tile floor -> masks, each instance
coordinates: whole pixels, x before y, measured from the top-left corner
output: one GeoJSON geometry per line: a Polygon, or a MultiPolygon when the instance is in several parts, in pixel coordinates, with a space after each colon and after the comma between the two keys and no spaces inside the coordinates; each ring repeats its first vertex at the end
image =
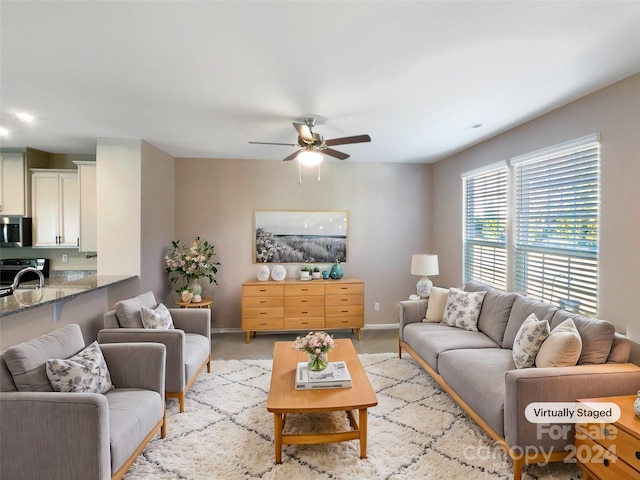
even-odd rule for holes
{"type": "MultiPolygon", "coordinates": [[[[212,333],[212,360],[246,359],[272,359],[274,342],[279,341],[292,341],[299,335],[305,334],[302,332],[272,333],[260,333],[251,339],[250,343],[246,344],[246,336],[244,332],[231,332],[227,333],[212,333]]],[[[351,338],[358,353],[378,353],[393,352],[398,353],[398,328],[389,329],[365,329],[361,331],[361,341],[356,340],[358,335],[347,330],[331,332],[335,338],[351,338]]]]}

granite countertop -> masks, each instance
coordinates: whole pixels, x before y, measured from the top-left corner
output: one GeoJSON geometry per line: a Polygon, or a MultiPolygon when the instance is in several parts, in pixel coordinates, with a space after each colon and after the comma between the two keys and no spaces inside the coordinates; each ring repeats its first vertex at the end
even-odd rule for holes
{"type": "MultiPolygon", "coordinates": [[[[136,277],[131,275],[93,275],[74,274],[62,276],[54,275],[46,279],[44,289],[19,289],[12,295],[0,298],[0,317],[6,316],[59,301],[68,299],[136,277]]],[[[38,281],[30,281],[20,285],[30,286],[37,285],[38,281]]]]}

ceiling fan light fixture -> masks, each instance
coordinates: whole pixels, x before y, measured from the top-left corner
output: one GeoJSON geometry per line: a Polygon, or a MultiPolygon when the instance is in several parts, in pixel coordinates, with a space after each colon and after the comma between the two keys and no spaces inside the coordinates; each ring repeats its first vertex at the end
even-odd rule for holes
{"type": "Polygon", "coordinates": [[[304,150],[297,154],[296,160],[302,165],[307,166],[316,166],[322,163],[324,158],[322,154],[316,151],[310,150],[304,150]]]}

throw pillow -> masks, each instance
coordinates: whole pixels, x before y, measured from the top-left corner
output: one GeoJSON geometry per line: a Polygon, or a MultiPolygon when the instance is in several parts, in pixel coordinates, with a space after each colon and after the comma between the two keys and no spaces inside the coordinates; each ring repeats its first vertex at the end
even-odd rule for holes
{"type": "Polygon", "coordinates": [[[75,355],[67,359],[51,359],[46,361],[46,373],[54,391],[67,392],[104,393],[114,388],[106,363],[97,341],[95,341],[75,355]]]}
{"type": "Polygon", "coordinates": [[[542,344],[549,334],[549,324],[547,320],[539,320],[533,312],[525,319],[518,332],[514,341],[513,350],[513,359],[517,369],[533,367],[539,350],[542,344]]]}
{"type": "Polygon", "coordinates": [[[434,323],[442,322],[444,311],[449,293],[448,289],[433,286],[430,293],[425,319],[424,317],[423,322],[434,323]]]}
{"type": "Polygon", "coordinates": [[[482,304],[486,291],[474,292],[468,292],[455,288],[450,288],[444,311],[442,322],[443,324],[460,328],[472,331],[478,331],[477,324],[482,304]]]}
{"type": "Polygon", "coordinates": [[[160,303],[154,310],[146,307],[141,307],[141,317],[144,328],[151,329],[174,329],[172,318],[170,312],[164,304],[160,303]]]}
{"type": "Polygon", "coordinates": [[[579,333],[572,319],[567,319],[554,328],[542,344],[536,357],[535,363],[537,367],[549,367],[572,366],[576,365],[580,357],[582,349],[582,341],[579,333]]]}
{"type": "Polygon", "coordinates": [[[153,292],[149,291],[129,299],[119,301],[114,308],[121,327],[126,328],[143,328],[141,317],[141,307],[154,308],[158,306],[153,292]]]}

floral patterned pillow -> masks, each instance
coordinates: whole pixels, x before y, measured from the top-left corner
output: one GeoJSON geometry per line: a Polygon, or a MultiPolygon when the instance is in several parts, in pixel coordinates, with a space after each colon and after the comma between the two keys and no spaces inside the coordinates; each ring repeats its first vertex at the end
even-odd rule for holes
{"type": "Polygon", "coordinates": [[[517,369],[533,367],[535,364],[536,357],[541,346],[550,333],[549,324],[547,320],[538,320],[533,312],[524,321],[519,330],[514,341],[513,350],[513,359],[517,369]]]}
{"type": "Polygon", "coordinates": [[[49,359],[46,363],[46,373],[54,391],[67,392],[104,393],[114,388],[106,363],[97,341],[93,343],[75,355],[67,359],[49,359]]]}
{"type": "Polygon", "coordinates": [[[482,304],[486,291],[474,292],[468,292],[454,288],[450,288],[442,320],[442,324],[465,329],[465,330],[478,331],[477,324],[482,304]]]}
{"type": "Polygon", "coordinates": [[[154,310],[146,307],[141,307],[141,317],[144,328],[151,329],[174,329],[172,318],[170,312],[164,304],[160,303],[154,310]]]}

